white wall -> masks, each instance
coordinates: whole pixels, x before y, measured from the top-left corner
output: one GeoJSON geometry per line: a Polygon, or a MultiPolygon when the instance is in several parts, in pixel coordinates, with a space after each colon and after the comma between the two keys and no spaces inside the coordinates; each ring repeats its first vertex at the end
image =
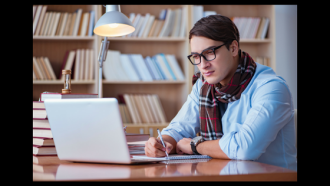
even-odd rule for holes
{"type": "Polygon", "coordinates": [[[287,84],[288,85],[292,95],[294,104],[294,108],[297,109],[297,5],[275,5],[275,22],[276,44],[276,74],[282,77],[286,80],[287,84]]]}

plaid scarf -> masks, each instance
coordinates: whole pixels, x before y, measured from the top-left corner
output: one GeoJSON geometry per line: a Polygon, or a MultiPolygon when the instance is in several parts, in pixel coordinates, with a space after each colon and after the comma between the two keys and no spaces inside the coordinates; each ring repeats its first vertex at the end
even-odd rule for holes
{"type": "Polygon", "coordinates": [[[200,134],[204,140],[213,140],[221,138],[223,134],[222,130],[222,126],[220,113],[218,105],[218,101],[225,103],[231,102],[235,101],[239,99],[242,93],[249,83],[255,72],[256,68],[256,64],[249,54],[243,51],[239,51],[240,57],[240,61],[238,65],[237,69],[230,81],[228,85],[224,86],[221,85],[220,82],[216,84],[209,84],[199,72],[193,75],[192,83],[194,84],[200,77],[203,84],[200,90],[199,100],[200,128],[200,134]]]}

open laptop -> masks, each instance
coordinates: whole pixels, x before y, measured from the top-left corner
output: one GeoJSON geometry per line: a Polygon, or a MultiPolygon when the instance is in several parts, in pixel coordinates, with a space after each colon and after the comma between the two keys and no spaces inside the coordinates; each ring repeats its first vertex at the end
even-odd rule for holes
{"type": "Polygon", "coordinates": [[[44,101],[45,106],[53,137],[57,153],[60,160],[65,160],[79,162],[113,163],[120,164],[131,164],[162,161],[164,160],[150,159],[137,159],[131,158],[127,144],[119,109],[118,101],[114,98],[85,98],[83,99],[48,99],[44,101]]]}

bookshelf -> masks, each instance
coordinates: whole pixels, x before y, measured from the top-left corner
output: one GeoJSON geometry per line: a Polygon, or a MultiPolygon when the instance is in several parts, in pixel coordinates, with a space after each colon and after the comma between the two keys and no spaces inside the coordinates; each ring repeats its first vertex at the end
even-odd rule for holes
{"type": "MultiPolygon", "coordinates": [[[[162,9],[169,8],[173,10],[183,7],[187,8],[187,16],[185,37],[162,37],[164,38],[152,37],[139,38],[137,37],[107,37],[110,42],[109,46],[109,50],[117,50],[124,54],[140,54],[144,57],[148,56],[152,56],[158,53],[170,54],[174,54],[185,77],[184,81],[172,81],[166,80],[145,82],[141,81],[137,82],[127,81],[112,81],[102,80],[102,86],[103,92],[100,93],[102,97],[118,97],[119,94],[157,94],[165,112],[167,123],[161,123],[137,124],[125,123],[128,132],[141,133],[139,132],[149,133],[153,129],[153,136],[157,136],[157,128],[161,129],[167,126],[170,121],[174,118],[186,100],[192,88],[191,78],[194,72],[194,66],[192,66],[186,57],[190,52],[188,33],[192,26],[193,5],[121,5],[121,12],[127,16],[131,13],[150,14],[158,17],[162,9]]],[[[81,80],[80,81],[72,80],[72,93],[98,93],[98,76],[99,64],[97,59],[101,42],[104,38],[93,34],[93,36],[52,36],[33,36],[33,56],[47,56],[57,76],[61,69],[64,54],[67,50],[81,48],[85,48],[94,49],[95,69],[95,79],[87,81],[81,80]]],[[[240,39],[240,48],[249,53],[252,57],[257,56],[267,56],[270,60],[271,67],[276,71],[275,54],[275,36],[274,5],[203,5],[204,10],[216,11],[218,13],[230,17],[238,16],[251,17],[269,17],[270,23],[266,39],[240,39]]],[[[74,12],[77,8],[82,8],[84,12],[95,10],[95,23],[105,12],[105,8],[101,5],[48,5],[47,11],[68,12],[74,12]]],[[[60,80],[33,80],[33,101],[37,101],[41,92],[45,91],[54,92],[60,92],[64,83],[60,80]]]]}

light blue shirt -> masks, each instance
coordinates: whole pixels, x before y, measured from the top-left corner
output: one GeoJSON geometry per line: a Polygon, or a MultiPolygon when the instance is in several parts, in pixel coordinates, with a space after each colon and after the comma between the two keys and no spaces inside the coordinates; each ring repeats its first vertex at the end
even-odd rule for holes
{"type": "MultiPolygon", "coordinates": [[[[252,79],[246,88],[242,93],[240,99],[236,101],[228,103],[228,107],[222,118],[223,137],[219,140],[219,145],[221,149],[230,159],[243,160],[250,160],[264,163],[282,167],[297,171],[297,162],[296,158],[297,152],[295,144],[294,108],[291,94],[285,80],[279,76],[269,67],[257,63],[256,71],[252,79]]],[[[202,83],[199,78],[194,85],[191,92],[188,96],[186,101],[180,110],[167,127],[162,130],[161,134],[173,137],[177,142],[184,138],[193,138],[200,131],[199,114],[199,94],[202,83]]]]}

